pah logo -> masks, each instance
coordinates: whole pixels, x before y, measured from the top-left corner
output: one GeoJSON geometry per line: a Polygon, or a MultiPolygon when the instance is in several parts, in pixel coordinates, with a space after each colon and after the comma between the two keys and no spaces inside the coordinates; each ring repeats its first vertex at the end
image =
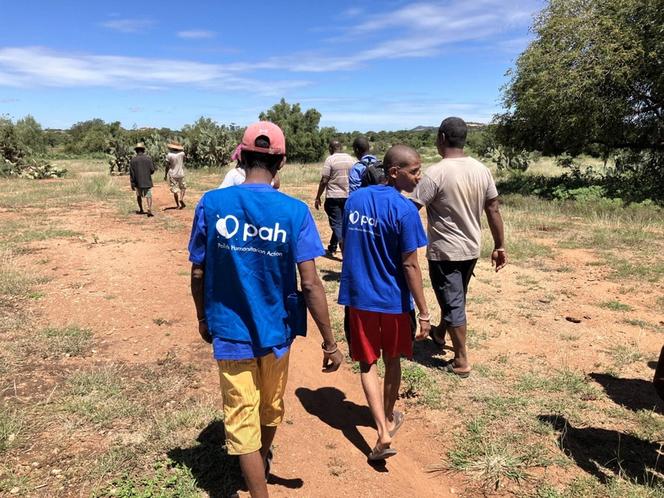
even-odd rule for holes
{"type": "MultiPolygon", "coordinates": [[[[257,237],[262,240],[276,242],[286,243],[287,237],[287,232],[281,228],[278,222],[273,227],[265,226],[259,228],[249,223],[244,222],[242,228],[242,240],[246,242],[249,239],[257,237]]],[[[236,235],[240,229],[241,224],[237,217],[230,215],[218,219],[216,223],[216,229],[218,233],[226,239],[230,239],[236,235]]]]}
{"type": "Polygon", "coordinates": [[[377,225],[377,220],[368,216],[362,214],[358,211],[352,211],[349,215],[349,221],[351,224],[356,225],[359,223],[360,226],[367,225],[374,227],[377,225]]]}

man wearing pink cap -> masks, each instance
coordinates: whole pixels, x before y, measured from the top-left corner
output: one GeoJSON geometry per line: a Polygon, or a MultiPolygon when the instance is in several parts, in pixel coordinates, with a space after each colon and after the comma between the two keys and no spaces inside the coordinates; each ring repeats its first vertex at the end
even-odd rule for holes
{"type": "Polygon", "coordinates": [[[332,372],[338,370],[343,358],[337,347],[331,328],[325,292],[316,270],[315,259],[325,253],[315,224],[306,204],[271,188],[270,183],[285,162],[286,147],[284,135],[279,127],[269,122],[258,122],[247,127],[242,142],[241,161],[247,174],[243,184],[205,192],[196,209],[189,247],[192,266],[191,287],[197,313],[201,338],[213,346],[213,354],[218,364],[223,403],[227,453],[239,456],[241,468],[252,497],[268,497],[266,478],[269,472],[271,442],[284,414],[283,397],[287,380],[290,346],[295,337],[306,332],[306,307],[311,313],[323,338],[323,372],[332,372]],[[301,295],[297,290],[297,272],[303,289],[301,295]]]}

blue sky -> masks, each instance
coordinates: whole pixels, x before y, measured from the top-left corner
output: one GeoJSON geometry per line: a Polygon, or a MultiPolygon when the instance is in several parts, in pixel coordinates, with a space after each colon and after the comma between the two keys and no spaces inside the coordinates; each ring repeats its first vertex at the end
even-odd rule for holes
{"type": "Polygon", "coordinates": [[[16,119],[31,113],[43,126],[67,128],[76,122],[97,117],[110,121],[120,120],[125,127],[150,126],[178,128],[205,115],[221,123],[248,124],[283,96],[291,103],[299,102],[304,109],[314,107],[322,113],[321,125],[351,131],[407,129],[419,125],[436,125],[447,115],[458,115],[470,121],[488,121],[500,108],[500,89],[506,80],[505,73],[531,38],[529,27],[543,0],[341,1],[132,1],[98,2],[92,1],[0,0],[3,27],[0,31],[0,113],[16,119]]]}

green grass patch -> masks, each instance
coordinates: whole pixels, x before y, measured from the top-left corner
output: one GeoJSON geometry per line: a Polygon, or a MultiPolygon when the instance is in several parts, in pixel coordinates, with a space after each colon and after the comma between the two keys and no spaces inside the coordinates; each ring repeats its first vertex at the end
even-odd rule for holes
{"type": "Polygon", "coordinates": [[[641,261],[634,259],[627,260],[611,255],[606,255],[606,263],[612,269],[612,273],[608,276],[611,280],[618,281],[632,280],[645,281],[653,283],[658,282],[664,275],[664,261],[658,261],[653,259],[645,261],[641,261]]]}
{"type": "Polygon", "coordinates": [[[505,481],[523,482],[528,476],[527,468],[541,465],[541,451],[537,447],[527,444],[523,440],[517,441],[508,433],[494,428],[484,417],[475,417],[467,423],[465,432],[456,436],[454,448],[448,452],[449,462],[449,468],[466,473],[486,491],[497,491],[505,481]]]}
{"type": "Polygon", "coordinates": [[[139,419],[147,412],[144,403],[132,401],[125,393],[127,385],[122,368],[113,366],[88,371],[76,372],[68,380],[68,393],[61,405],[63,411],[76,416],[80,419],[79,423],[90,423],[96,426],[110,427],[116,419],[139,419]]]}
{"type": "Polygon", "coordinates": [[[402,360],[402,371],[401,396],[407,398],[414,398],[420,403],[430,407],[439,407],[441,402],[441,394],[440,389],[435,380],[422,366],[410,361],[402,360]]]}
{"type": "Polygon", "coordinates": [[[612,477],[603,483],[593,477],[585,476],[583,477],[577,477],[567,484],[558,486],[548,483],[539,485],[530,496],[534,498],[664,498],[664,485],[655,483],[651,486],[646,486],[640,485],[622,477],[612,477]]]}
{"type": "Polygon", "coordinates": [[[91,496],[98,498],[109,496],[120,498],[149,498],[153,497],[166,498],[195,498],[200,496],[200,490],[197,485],[197,480],[192,474],[191,470],[183,466],[177,465],[172,461],[163,459],[156,462],[151,470],[141,475],[132,475],[128,473],[119,478],[114,480],[110,486],[104,489],[94,492],[91,496]]]}
{"type": "Polygon", "coordinates": [[[23,427],[23,422],[16,411],[11,409],[8,407],[0,407],[0,455],[17,443],[23,427]]]}
{"type": "Polygon", "coordinates": [[[542,391],[552,393],[563,393],[585,399],[594,399],[599,395],[599,391],[594,385],[590,384],[587,378],[583,375],[577,372],[568,369],[552,370],[550,374],[546,375],[542,374],[527,373],[521,376],[514,387],[520,392],[525,392],[542,391]]]}
{"type": "Polygon", "coordinates": [[[600,307],[614,311],[618,311],[623,312],[627,311],[631,311],[634,309],[630,305],[622,303],[617,300],[611,300],[600,303],[600,307]]]}
{"type": "Polygon", "coordinates": [[[89,352],[92,342],[93,334],[91,330],[73,325],[63,327],[52,327],[46,328],[38,332],[39,340],[33,342],[34,346],[38,348],[38,352],[44,357],[61,356],[82,356],[89,352]]]}
{"type": "MultiPolygon", "coordinates": [[[[551,247],[535,242],[530,238],[517,233],[511,233],[506,235],[508,256],[511,262],[517,264],[525,264],[537,259],[546,258],[554,258],[555,252],[551,247]]],[[[493,247],[493,241],[490,235],[484,234],[482,238],[481,257],[486,258],[490,257],[493,247]]]]}
{"type": "Polygon", "coordinates": [[[653,410],[640,410],[635,413],[636,431],[637,436],[649,441],[662,441],[664,438],[664,417],[653,410]]]}
{"type": "Polygon", "coordinates": [[[644,355],[635,344],[626,345],[616,344],[605,351],[611,358],[613,367],[620,368],[644,359],[644,355]]]}

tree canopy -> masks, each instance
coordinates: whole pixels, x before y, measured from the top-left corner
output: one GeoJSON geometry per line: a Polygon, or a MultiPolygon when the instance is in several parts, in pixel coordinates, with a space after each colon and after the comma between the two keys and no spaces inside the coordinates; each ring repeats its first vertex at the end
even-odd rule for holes
{"type": "Polygon", "coordinates": [[[281,127],[285,135],[287,144],[287,155],[290,162],[315,162],[319,160],[328,147],[324,139],[330,135],[330,131],[325,129],[326,133],[321,133],[319,129],[321,114],[315,109],[309,109],[303,113],[298,103],[291,105],[283,99],[267,111],[260,113],[259,119],[271,121],[281,127]]]}
{"type": "Polygon", "coordinates": [[[499,140],[505,144],[555,154],[566,152],[574,154],[593,148],[606,154],[611,150],[622,148],[634,150],[664,150],[664,3],[660,0],[552,0],[536,19],[533,28],[535,39],[519,57],[510,82],[504,90],[504,102],[507,112],[497,118],[499,140]]]}

